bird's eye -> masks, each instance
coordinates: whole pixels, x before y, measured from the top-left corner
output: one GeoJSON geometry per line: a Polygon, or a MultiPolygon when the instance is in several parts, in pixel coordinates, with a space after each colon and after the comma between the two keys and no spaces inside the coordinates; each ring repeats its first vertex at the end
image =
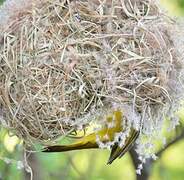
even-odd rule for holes
{"type": "Polygon", "coordinates": [[[118,140],[118,142],[121,142],[121,137],[119,135],[118,140]]]}

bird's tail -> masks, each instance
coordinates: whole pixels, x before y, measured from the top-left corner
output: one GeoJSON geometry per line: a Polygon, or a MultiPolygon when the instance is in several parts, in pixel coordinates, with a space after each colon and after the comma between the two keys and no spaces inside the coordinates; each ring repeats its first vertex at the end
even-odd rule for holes
{"type": "Polygon", "coordinates": [[[98,148],[98,144],[96,143],[88,142],[82,143],[84,142],[80,142],[76,143],[68,145],[58,145],[45,147],[42,151],[43,152],[62,152],[74,150],[85,149],[98,148]]]}

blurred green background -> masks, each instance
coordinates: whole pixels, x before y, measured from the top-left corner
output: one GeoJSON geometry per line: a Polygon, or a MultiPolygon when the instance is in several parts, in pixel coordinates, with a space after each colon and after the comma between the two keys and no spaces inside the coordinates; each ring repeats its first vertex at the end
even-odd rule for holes
{"type": "MultiPolygon", "coordinates": [[[[121,180],[125,179],[130,180],[135,180],[136,177],[134,168],[129,154],[128,153],[122,158],[117,160],[111,165],[106,165],[107,160],[109,153],[107,150],[84,150],[84,151],[50,154],[38,153],[31,158],[30,162],[34,164],[36,170],[37,177],[33,178],[36,180],[90,180],[121,180]]],[[[14,137],[9,136],[5,130],[0,130],[0,179],[5,180],[13,180],[29,179],[29,178],[22,169],[20,160],[23,159],[23,155],[22,148],[18,139],[14,137]]],[[[180,140],[165,151],[159,159],[155,161],[152,169],[150,175],[149,180],[184,180],[184,157],[183,153],[184,147],[184,140],[180,140]]],[[[169,10],[170,14],[175,15],[184,15],[184,0],[162,0],[164,6],[169,10]]],[[[181,110],[179,114],[181,121],[184,121],[184,110],[181,110]]],[[[4,0],[0,0],[1,4],[4,0]]]]}

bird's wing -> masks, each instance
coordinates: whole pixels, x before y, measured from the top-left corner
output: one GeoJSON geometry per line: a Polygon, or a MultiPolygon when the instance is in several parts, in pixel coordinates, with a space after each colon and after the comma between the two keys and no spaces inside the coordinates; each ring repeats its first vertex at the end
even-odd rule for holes
{"type": "Polygon", "coordinates": [[[118,154],[119,150],[122,150],[119,148],[119,144],[117,142],[112,146],[111,151],[107,164],[111,164],[118,156],[119,152],[118,154]]]}
{"type": "Polygon", "coordinates": [[[140,133],[140,131],[138,131],[134,130],[132,137],[132,139],[130,139],[130,141],[126,147],[125,146],[124,151],[123,150],[119,156],[120,159],[125,153],[131,149],[138,137],[140,133]]]}
{"type": "Polygon", "coordinates": [[[107,164],[111,164],[115,159],[119,157],[119,158],[123,156],[127,151],[129,151],[132,146],[138,137],[139,133],[140,132],[133,129],[131,134],[128,138],[127,140],[128,140],[123,147],[120,148],[118,143],[115,143],[112,148],[111,151],[111,153],[108,161],[107,164]]]}

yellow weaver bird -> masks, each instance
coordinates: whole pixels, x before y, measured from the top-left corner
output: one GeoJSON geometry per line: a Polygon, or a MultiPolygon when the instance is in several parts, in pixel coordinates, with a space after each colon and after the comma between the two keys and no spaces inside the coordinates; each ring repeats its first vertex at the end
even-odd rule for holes
{"type": "Polygon", "coordinates": [[[139,131],[138,131],[133,128],[131,128],[129,135],[125,140],[124,144],[121,148],[119,145],[121,140],[121,136],[116,141],[115,136],[119,133],[125,131],[125,127],[122,126],[122,122],[123,116],[121,111],[114,111],[113,115],[106,118],[107,122],[102,129],[98,131],[85,136],[80,139],[76,140],[76,142],[72,144],[66,145],[58,145],[45,147],[42,152],[61,152],[74,150],[85,149],[95,148],[99,148],[99,146],[97,142],[97,136],[99,140],[99,141],[103,143],[114,142],[112,146],[111,147],[111,151],[109,159],[107,163],[107,164],[111,164],[116,158],[121,157],[130,149],[138,137],[139,135],[139,131]],[[107,125],[111,123],[113,123],[112,127],[107,125]]]}

